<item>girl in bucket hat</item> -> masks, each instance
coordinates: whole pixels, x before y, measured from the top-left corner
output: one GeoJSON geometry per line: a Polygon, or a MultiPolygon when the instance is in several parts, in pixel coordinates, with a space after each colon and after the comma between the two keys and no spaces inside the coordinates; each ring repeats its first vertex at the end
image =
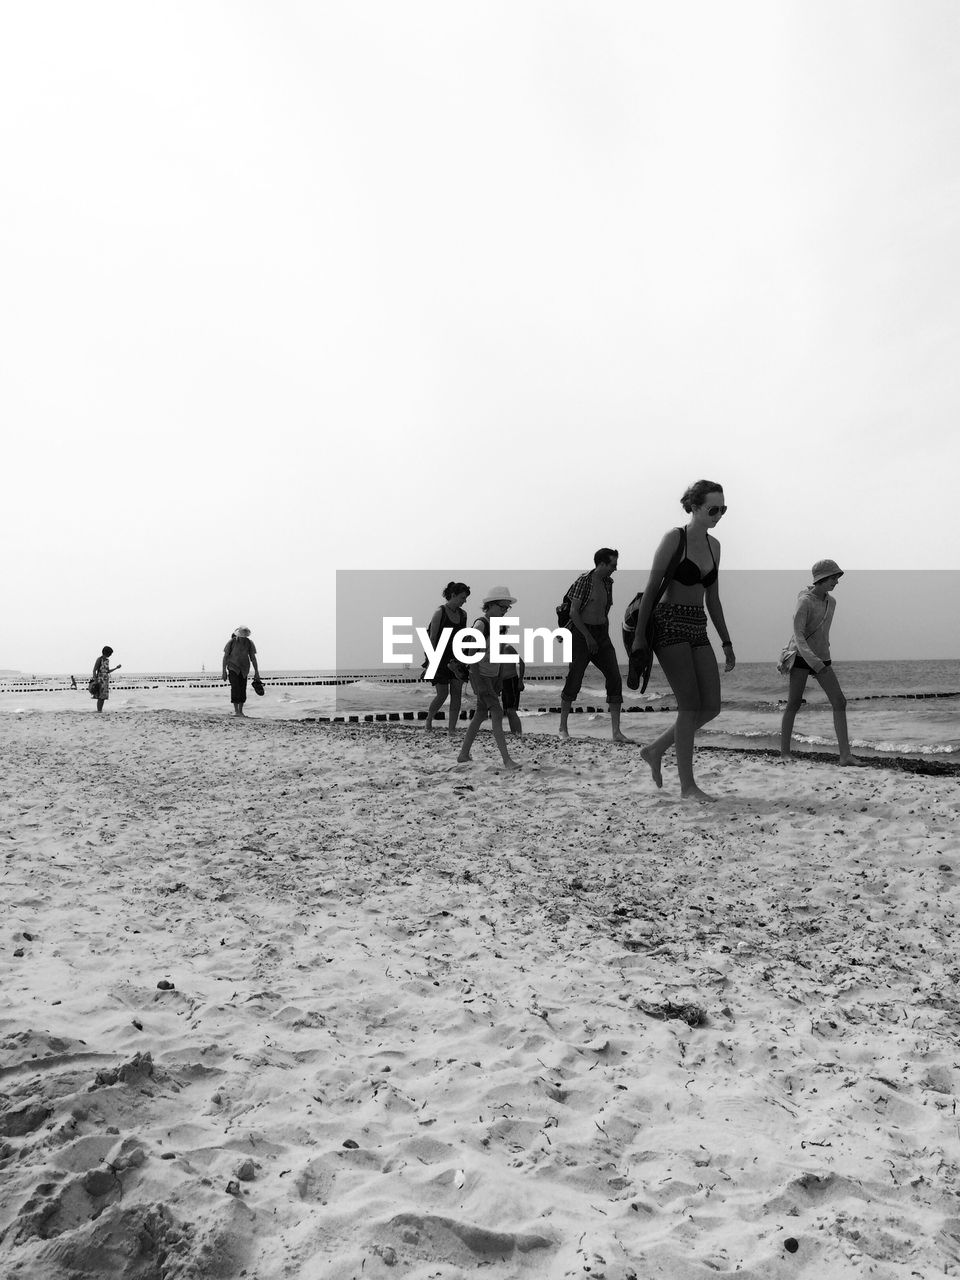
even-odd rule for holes
{"type": "Polygon", "coordinates": [[[803,702],[803,695],[808,676],[813,673],[831,703],[839,748],[839,764],[844,765],[858,765],[861,761],[851,753],[846,716],[846,700],[831,662],[829,640],[829,632],[837,602],[830,595],[844,573],[835,560],[825,559],[814,563],[812,570],[812,585],[799,593],[793,621],[793,635],[782,653],[779,670],[790,677],[789,693],[782,720],[781,735],[781,760],[792,761],[791,741],[795,718],[803,702]]]}

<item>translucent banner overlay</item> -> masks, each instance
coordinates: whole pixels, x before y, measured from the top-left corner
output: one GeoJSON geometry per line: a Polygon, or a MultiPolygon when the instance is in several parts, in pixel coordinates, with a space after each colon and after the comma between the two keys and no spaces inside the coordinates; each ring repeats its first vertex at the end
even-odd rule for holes
{"type": "MultiPolygon", "coordinates": [[[[379,679],[414,682],[420,677],[425,651],[414,630],[428,627],[449,581],[466,582],[472,590],[465,607],[469,624],[483,615],[483,597],[506,587],[516,599],[507,616],[516,618],[521,632],[552,631],[557,627],[556,607],[571,584],[587,567],[557,570],[481,568],[337,571],[336,580],[336,666],[339,673],[365,672],[379,679]],[[384,661],[385,632],[390,631],[394,661],[384,661]]],[[[848,570],[833,593],[837,606],[831,634],[831,649],[838,660],[953,659],[960,655],[960,570],[848,570]]],[[[775,662],[790,633],[798,593],[812,583],[809,570],[722,570],[719,589],[727,625],[739,662],[775,662]]],[[[649,571],[624,568],[614,573],[614,603],[610,615],[611,634],[627,669],[619,633],[624,610],[636,592],[645,588],[649,571]]],[[[535,666],[565,671],[559,641],[545,647],[542,636],[536,639],[535,666]]],[[[720,651],[715,629],[709,626],[710,641],[720,651]]]]}

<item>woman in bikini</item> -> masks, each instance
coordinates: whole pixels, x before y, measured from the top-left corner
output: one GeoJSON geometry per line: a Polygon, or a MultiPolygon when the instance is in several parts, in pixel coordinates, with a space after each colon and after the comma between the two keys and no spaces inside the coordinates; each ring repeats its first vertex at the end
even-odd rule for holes
{"type": "Polygon", "coordinates": [[[435,689],[435,695],[428,707],[425,728],[432,731],[434,718],[449,696],[450,700],[448,723],[448,733],[453,734],[458,725],[464,680],[467,674],[454,657],[452,647],[455,634],[467,627],[467,615],[463,606],[470,593],[470,588],[465,583],[452,581],[443,589],[444,600],[432,617],[428,629],[431,645],[436,649],[442,629],[449,628],[453,633],[449,637],[432,683],[435,689]]]}
{"type": "Polygon", "coordinates": [[[696,784],[693,768],[695,732],[719,713],[721,703],[718,664],[707,636],[707,612],[719,634],[725,658],[725,672],[734,670],[735,657],[721,606],[718,587],[720,544],[710,533],[727,510],[721,485],[702,479],[689,487],[680,502],[691,518],[685,527],[671,530],[661,539],[639,610],[633,644],[634,653],[643,655],[648,645],[647,627],[652,618],[652,647],[677,701],[677,722],[651,744],[641,749],[657,787],[662,787],[661,760],[668,748],[675,746],[682,799],[711,800],[696,784]]]}

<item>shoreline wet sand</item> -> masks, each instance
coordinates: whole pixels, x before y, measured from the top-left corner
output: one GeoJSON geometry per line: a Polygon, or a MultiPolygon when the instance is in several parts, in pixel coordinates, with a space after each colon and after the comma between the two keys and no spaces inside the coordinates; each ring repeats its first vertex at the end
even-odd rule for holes
{"type": "Polygon", "coordinates": [[[82,712],[0,719],[8,784],[0,806],[5,1008],[0,1018],[0,1270],[11,1277],[163,1277],[462,1276],[487,1263],[495,1275],[644,1277],[945,1274],[960,1272],[960,1134],[956,1121],[958,799],[955,780],[888,767],[843,770],[807,756],[786,769],[761,753],[703,749],[702,786],[726,798],[711,806],[683,806],[668,770],[659,793],[637,753],[598,737],[529,736],[516,746],[517,759],[538,764],[506,776],[485,732],[470,765],[458,767],[448,734],[392,725],[341,726],[174,711],[82,712]]]}

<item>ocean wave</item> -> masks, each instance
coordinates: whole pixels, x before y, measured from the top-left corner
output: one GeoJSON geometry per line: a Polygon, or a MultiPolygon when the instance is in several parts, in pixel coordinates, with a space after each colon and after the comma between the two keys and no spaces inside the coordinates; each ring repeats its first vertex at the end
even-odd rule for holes
{"type": "MultiPolygon", "coordinates": [[[[960,753],[960,742],[956,739],[938,742],[927,742],[886,739],[853,738],[850,743],[853,749],[887,755],[947,756],[960,753]]],[[[770,745],[779,748],[779,733],[769,729],[724,729],[712,730],[705,728],[699,731],[698,736],[703,740],[722,739],[727,743],[742,742],[751,746],[770,745]]],[[[836,736],[805,733],[794,731],[792,737],[795,744],[837,750],[836,736]]]]}

